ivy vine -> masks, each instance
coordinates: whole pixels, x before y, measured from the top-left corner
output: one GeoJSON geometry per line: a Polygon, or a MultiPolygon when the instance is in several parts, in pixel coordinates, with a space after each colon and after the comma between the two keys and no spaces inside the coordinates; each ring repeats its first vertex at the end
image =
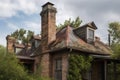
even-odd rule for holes
{"type": "Polygon", "coordinates": [[[80,55],[76,54],[72,53],[74,54],[70,54],[69,60],[69,64],[68,73],[67,80],[83,80],[83,74],[89,70],[91,66],[91,61],[94,59],[90,56],[80,55]]]}

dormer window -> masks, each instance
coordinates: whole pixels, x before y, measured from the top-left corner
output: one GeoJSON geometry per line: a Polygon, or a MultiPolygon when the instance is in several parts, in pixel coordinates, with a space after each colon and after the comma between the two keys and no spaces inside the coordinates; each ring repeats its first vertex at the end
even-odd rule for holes
{"type": "Polygon", "coordinates": [[[87,42],[89,43],[93,43],[94,41],[94,29],[88,28],[87,31],[87,42]]]}
{"type": "Polygon", "coordinates": [[[82,26],[75,29],[74,30],[75,34],[79,37],[86,42],[90,44],[94,44],[94,33],[97,28],[95,24],[93,23],[95,22],[91,22],[89,23],[88,23],[82,26]]]}
{"type": "Polygon", "coordinates": [[[15,48],[15,52],[16,54],[18,53],[23,49],[21,48],[15,48]]]}
{"type": "Polygon", "coordinates": [[[36,48],[40,45],[40,41],[39,40],[35,40],[35,48],[36,48]]]}
{"type": "Polygon", "coordinates": [[[94,30],[90,29],[88,29],[88,39],[90,39],[94,40],[94,30]]]}

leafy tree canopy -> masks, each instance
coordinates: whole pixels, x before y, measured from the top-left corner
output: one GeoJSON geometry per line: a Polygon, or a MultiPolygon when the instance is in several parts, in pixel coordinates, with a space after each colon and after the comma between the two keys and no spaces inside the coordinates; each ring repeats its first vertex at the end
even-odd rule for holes
{"type": "Polygon", "coordinates": [[[11,53],[6,52],[6,48],[1,45],[0,46],[0,80],[50,80],[52,79],[42,77],[38,74],[28,74],[28,73],[25,69],[21,63],[20,65],[20,63],[16,57],[17,56],[11,53]]]}
{"type": "Polygon", "coordinates": [[[27,73],[24,69],[19,63],[18,65],[18,61],[15,56],[10,53],[7,53],[5,48],[2,46],[0,46],[0,80],[32,80],[32,78],[30,78],[27,74],[27,73]]]}
{"type": "Polygon", "coordinates": [[[15,31],[10,35],[13,37],[15,37],[19,42],[19,40],[23,43],[29,43],[30,39],[34,34],[34,32],[29,30],[28,31],[23,29],[20,29],[15,31]]]}
{"type": "Polygon", "coordinates": [[[109,24],[109,29],[108,30],[111,36],[111,39],[112,43],[120,43],[120,22],[113,22],[109,24]]]}
{"type": "Polygon", "coordinates": [[[109,27],[108,31],[111,37],[111,48],[113,51],[113,57],[118,58],[120,58],[120,22],[111,22],[110,24],[109,22],[109,27]]]}
{"type": "Polygon", "coordinates": [[[81,18],[77,17],[75,20],[71,20],[71,18],[68,19],[70,20],[64,20],[66,21],[62,24],[60,24],[56,27],[58,27],[58,30],[65,27],[69,25],[70,26],[74,28],[75,28],[79,27],[82,22],[83,21],[79,19],[81,18]]]}

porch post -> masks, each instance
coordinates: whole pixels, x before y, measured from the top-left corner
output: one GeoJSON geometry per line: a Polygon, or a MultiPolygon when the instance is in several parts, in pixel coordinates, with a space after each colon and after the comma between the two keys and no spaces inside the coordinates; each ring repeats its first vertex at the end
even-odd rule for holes
{"type": "Polygon", "coordinates": [[[105,59],[104,64],[104,80],[107,80],[107,61],[105,59]]]}

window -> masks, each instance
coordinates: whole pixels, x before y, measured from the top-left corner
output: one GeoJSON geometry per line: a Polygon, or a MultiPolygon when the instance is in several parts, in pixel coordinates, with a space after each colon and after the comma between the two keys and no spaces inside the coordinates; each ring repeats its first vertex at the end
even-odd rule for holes
{"type": "Polygon", "coordinates": [[[35,48],[36,48],[40,45],[40,41],[36,40],[35,41],[35,48]]]}
{"type": "Polygon", "coordinates": [[[94,37],[94,30],[90,29],[88,29],[88,39],[92,39],[93,41],[94,37]]]}
{"type": "Polygon", "coordinates": [[[62,80],[62,59],[56,59],[55,64],[55,80],[62,80]]]}
{"type": "Polygon", "coordinates": [[[18,53],[23,49],[21,48],[15,48],[15,52],[16,54],[18,53]]]}

